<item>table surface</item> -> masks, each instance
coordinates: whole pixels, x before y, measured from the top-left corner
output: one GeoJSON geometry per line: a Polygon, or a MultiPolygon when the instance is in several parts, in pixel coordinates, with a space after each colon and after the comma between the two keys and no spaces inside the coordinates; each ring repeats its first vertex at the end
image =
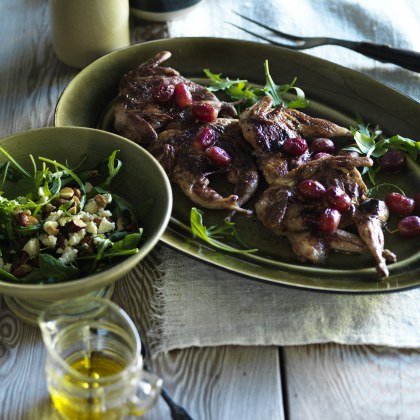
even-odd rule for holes
{"type": "MultiPolygon", "coordinates": [[[[153,362],[153,370],[164,379],[165,387],[175,400],[185,406],[194,419],[358,419],[419,418],[420,388],[420,351],[414,350],[327,344],[320,345],[281,347],[243,347],[227,346],[211,348],[190,348],[159,356],[153,362]]],[[[53,125],[54,109],[60,94],[77,71],[59,62],[52,51],[48,4],[47,0],[28,0],[14,1],[0,0],[0,36],[2,40],[0,51],[0,137],[27,129],[53,125]]],[[[50,402],[44,378],[44,349],[39,330],[23,323],[12,314],[0,295],[0,418],[7,420],[56,418],[50,402]]],[[[222,2],[227,8],[242,5],[241,1],[206,0],[199,14],[208,35],[253,39],[228,25],[222,25],[222,2]]],[[[173,36],[183,23],[154,23],[131,20],[132,43],[173,36]]],[[[139,300],[139,292],[133,282],[123,281],[118,283],[113,299],[131,313],[135,313],[139,300]]],[[[146,419],[169,419],[171,414],[161,399],[157,406],[143,417],[146,419]]],[[[259,10],[260,1],[246,2],[247,11],[259,10]]]]}

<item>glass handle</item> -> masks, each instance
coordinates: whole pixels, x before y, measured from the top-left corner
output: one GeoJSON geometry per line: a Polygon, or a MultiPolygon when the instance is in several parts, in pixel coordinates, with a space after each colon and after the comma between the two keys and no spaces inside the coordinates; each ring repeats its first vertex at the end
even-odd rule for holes
{"type": "Polygon", "coordinates": [[[131,401],[130,414],[140,416],[151,409],[156,403],[157,399],[161,393],[163,380],[156,375],[152,373],[146,371],[142,371],[141,375],[137,383],[137,387],[136,392],[131,401]]]}

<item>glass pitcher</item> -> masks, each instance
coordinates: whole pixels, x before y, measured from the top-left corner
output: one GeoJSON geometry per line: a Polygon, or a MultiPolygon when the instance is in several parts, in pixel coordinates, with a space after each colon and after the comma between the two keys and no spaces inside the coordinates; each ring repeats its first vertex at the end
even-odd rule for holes
{"type": "Polygon", "coordinates": [[[47,350],[45,367],[48,386],[53,403],[63,419],[118,419],[127,415],[141,415],[152,408],[161,392],[162,380],[156,376],[143,370],[143,360],[141,354],[141,341],[135,325],[124,311],[109,300],[93,297],[84,297],[63,301],[51,305],[40,314],[39,323],[47,350]]]}

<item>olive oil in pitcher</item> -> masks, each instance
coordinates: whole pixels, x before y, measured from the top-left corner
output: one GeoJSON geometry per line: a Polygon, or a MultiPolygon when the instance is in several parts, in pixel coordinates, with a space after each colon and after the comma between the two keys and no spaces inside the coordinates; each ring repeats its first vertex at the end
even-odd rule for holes
{"type": "Polygon", "coordinates": [[[125,312],[113,303],[104,299],[88,297],[53,304],[41,314],[39,322],[47,350],[45,368],[48,386],[53,404],[62,418],[67,419],[94,420],[108,420],[119,419],[130,414],[141,415],[154,405],[160,392],[162,380],[154,375],[144,371],[141,353],[141,342],[136,328],[125,312]]]}

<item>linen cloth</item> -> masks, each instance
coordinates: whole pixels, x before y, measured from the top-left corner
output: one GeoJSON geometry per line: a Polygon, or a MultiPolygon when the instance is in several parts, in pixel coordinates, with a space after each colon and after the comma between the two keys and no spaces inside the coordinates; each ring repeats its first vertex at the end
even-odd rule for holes
{"type": "MultiPolygon", "coordinates": [[[[159,247],[154,256],[159,260],[158,269],[144,278],[149,283],[144,289],[144,299],[149,301],[150,328],[147,333],[152,356],[174,349],[192,346],[241,345],[296,345],[331,342],[346,344],[368,344],[398,347],[420,347],[420,289],[388,294],[362,295],[347,295],[289,288],[255,281],[206,265],[165,247],[159,247]]],[[[327,36],[384,43],[397,47],[420,51],[420,2],[375,0],[370,1],[332,0],[325,1],[295,0],[287,3],[283,1],[243,2],[239,11],[291,33],[312,36],[327,36]]],[[[304,51],[364,73],[420,101],[420,75],[391,64],[384,64],[340,47],[327,46],[304,51]]],[[[252,36],[243,33],[229,25],[227,21],[245,24],[231,12],[230,1],[213,0],[204,2],[202,7],[184,19],[167,24],[170,36],[218,36],[253,40],[252,36]]]]}

